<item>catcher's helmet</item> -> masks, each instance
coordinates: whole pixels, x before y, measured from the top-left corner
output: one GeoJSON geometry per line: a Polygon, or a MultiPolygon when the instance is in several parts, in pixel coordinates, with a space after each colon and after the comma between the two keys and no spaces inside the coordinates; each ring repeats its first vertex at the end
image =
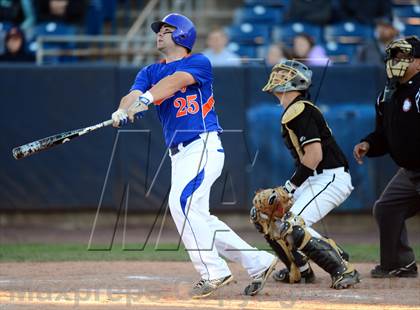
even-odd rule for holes
{"type": "Polygon", "coordinates": [[[305,65],[295,60],[282,60],[281,62],[273,67],[269,79],[267,83],[262,90],[266,92],[286,92],[294,90],[304,90],[308,89],[311,84],[312,71],[305,65]]]}
{"type": "Polygon", "coordinates": [[[175,43],[188,49],[190,53],[195,42],[196,36],[196,32],[195,27],[191,20],[184,16],[176,13],[173,13],[166,16],[160,21],[153,22],[151,25],[152,30],[156,33],[160,32],[161,27],[166,24],[176,28],[176,29],[172,34],[172,38],[175,43]]]}

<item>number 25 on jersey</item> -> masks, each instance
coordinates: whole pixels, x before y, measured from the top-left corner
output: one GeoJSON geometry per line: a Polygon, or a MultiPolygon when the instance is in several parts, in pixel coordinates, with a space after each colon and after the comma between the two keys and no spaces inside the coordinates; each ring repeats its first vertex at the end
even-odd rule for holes
{"type": "Polygon", "coordinates": [[[196,114],[199,110],[199,105],[196,100],[197,99],[197,95],[190,95],[185,97],[187,98],[179,97],[173,101],[174,107],[178,109],[176,116],[177,118],[185,116],[188,114],[196,114]]]}

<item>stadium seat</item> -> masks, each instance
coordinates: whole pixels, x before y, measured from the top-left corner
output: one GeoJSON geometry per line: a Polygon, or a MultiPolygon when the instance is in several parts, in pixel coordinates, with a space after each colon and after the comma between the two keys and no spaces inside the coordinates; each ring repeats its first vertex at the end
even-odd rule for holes
{"type": "MultiPolygon", "coordinates": [[[[116,34],[117,32],[116,14],[117,10],[117,0],[102,0],[104,19],[106,22],[110,22],[112,34],[116,34]]],[[[137,0],[136,7],[133,9],[139,9],[139,5],[138,4],[139,0],[137,0]]],[[[125,1],[126,10],[127,8],[127,2],[129,1],[125,1]]],[[[127,15],[125,18],[128,19],[127,15]]]]}
{"type": "Polygon", "coordinates": [[[410,5],[406,6],[400,6],[393,8],[393,13],[395,17],[399,19],[402,23],[412,25],[420,25],[420,5],[410,5]]]}
{"type": "Polygon", "coordinates": [[[246,6],[262,5],[270,7],[285,7],[289,4],[289,0],[245,0],[244,2],[246,6]]]}
{"type": "Polygon", "coordinates": [[[338,63],[347,64],[352,62],[355,56],[357,47],[356,45],[346,44],[340,44],[333,41],[325,43],[325,49],[328,56],[333,63],[338,63]]]}
{"type": "Polygon", "coordinates": [[[261,45],[269,43],[271,39],[271,35],[270,26],[264,25],[253,25],[249,23],[243,23],[239,25],[234,25],[226,28],[226,32],[231,40],[240,44],[251,45],[261,45]]]}
{"type": "Polygon", "coordinates": [[[283,14],[282,9],[278,8],[272,8],[261,5],[256,5],[252,7],[248,7],[240,8],[235,11],[234,24],[249,23],[254,23],[270,25],[280,24],[282,22],[283,14]]]}
{"type": "Polygon", "coordinates": [[[85,23],[86,33],[86,34],[93,35],[97,35],[102,33],[103,24],[104,18],[104,9],[101,1],[96,0],[92,0],[86,11],[85,23]]]}
{"type": "Polygon", "coordinates": [[[414,25],[402,24],[398,27],[400,31],[404,36],[415,35],[419,37],[420,37],[420,24],[418,25],[414,25]]]}
{"type": "Polygon", "coordinates": [[[282,26],[275,27],[273,31],[273,39],[276,41],[282,41],[287,44],[291,46],[293,39],[296,35],[301,33],[305,33],[312,37],[316,43],[322,42],[322,28],[319,26],[306,23],[289,23],[291,24],[286,24],[282,26]]]}
{"type": "Polygon", "coordinates": [[[406,6],[402,6],[396,7],[393,9],[393,13],[396,18],[401,22],[408,25],[420,25],[420,5],[410,5],[406,6]]]}
{"type": "Polygon", "coordinates": [[[343,44],[357,44],[373,38],[373,28],[367,25],[351,22],[345,22],[331,25],[325,27],[324,31],[324,35],[325,41],[329,42],[332,41],[343,44]]]}
{"type": "Polygon", "coordinates": [[[9,31],[12,27],[13,25],[11,23],[5,22],[0,22],[0,32],[5,32],[9,31]]]}
{"type": "MultiPolygon", "coordinates": [[[[76,34],[76,28],[67,24],[52,22],[45,23],[39,24],[34,27],[34,36],[30,45],[30,51],[35,52],[38,48],[36,41],[37,37],[42,36],[72,36],[76,34]]],[[[75,47],[75,43],[69,42],[48,42],[43,44],[43,49],[71,49],[75,47]]],[[[77,58],[68,56],[49,56],[44,59],[46,63],[52,63],[73,61],[77,58]]]]}
{"type": "Polygon", "coordinates": [[[257,56],[257,47],[254,45],[243,45],[236,42],[230,42],[227,47],[230,51],[242,57],[251,58],[256,58],[257,56]]]}

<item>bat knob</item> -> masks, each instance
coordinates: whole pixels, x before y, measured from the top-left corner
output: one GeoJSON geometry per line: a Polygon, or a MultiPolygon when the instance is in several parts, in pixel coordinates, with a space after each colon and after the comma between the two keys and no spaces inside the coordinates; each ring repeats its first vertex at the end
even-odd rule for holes
{"type": "Polygon", "coordinates": [[[16,147],[18,148],[14,148],[12,151],[13,157],[17,160],[23,157],[23,155],[21,151],[20,147],[16,147]]]}

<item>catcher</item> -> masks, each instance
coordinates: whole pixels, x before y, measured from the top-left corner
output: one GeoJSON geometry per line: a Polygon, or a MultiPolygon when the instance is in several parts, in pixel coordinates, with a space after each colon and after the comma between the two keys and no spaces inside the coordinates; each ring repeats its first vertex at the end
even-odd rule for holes
{"type": "Polygon", "coordinates": [[[331,275],[332,281],[331,287],[337,289],[347,288],[359,282],[359,274],[348,262],[349,257],[333,240],[323,237],[311,227],[344,201],[350,194],[353,189],[347,161],[343,153],[337,144],[320,110],[309,101],[308,89],[311,83],[312,72],[306,65],[294,60],[285,60],[273,67],[268,83],[264,86],[263,91],[273,93],[285,109],[281,119],[283,140],[296,162],[296,170],[284,186],[260,191],[254,196],[251,212],[251,220],[283,262],[286,267],[273,275],[275,280],[287,283],[312,283],[316,279],[309,263],[310,259],[331,275]]]}

